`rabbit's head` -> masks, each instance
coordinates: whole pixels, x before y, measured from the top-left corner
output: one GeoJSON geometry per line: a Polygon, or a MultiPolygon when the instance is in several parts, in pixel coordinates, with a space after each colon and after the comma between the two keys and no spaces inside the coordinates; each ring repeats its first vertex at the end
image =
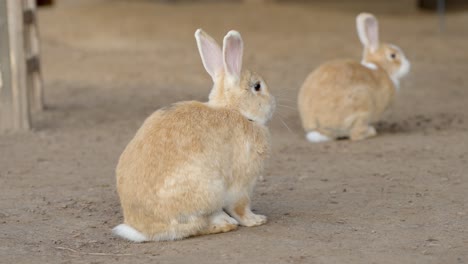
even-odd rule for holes
{"type": "Polygon", "coordinates": [[[271,118],[275,108],[275,99],[270,93],[267,85],[261,76],[254,72],[242,69],[243,43],[241,36],[237,31],[229,31],[224,38],[222,50],[215,40],[202,30],[198,29],[195,34],[198,47],[204,67],[213,79],[214,84],[209,96],[209,105],[216,107],[223,107],[237,110],[248,119],[252,121],[264,124],[271,118]]]}
{"type": "Polygon", "coordinates": [[[364,47],[362,62],[365,65],[370,68],[375,67],[378,65],[384,69],[395,83],[398,84],[399,80],[409,72],[410,68],[410,63],[401,49],[396,45],[385,43],[380,43],[379,36],[378,21],[374,15],[366,13],[360,13],[356,19],[357,29],[360,40],[364,47]]]}

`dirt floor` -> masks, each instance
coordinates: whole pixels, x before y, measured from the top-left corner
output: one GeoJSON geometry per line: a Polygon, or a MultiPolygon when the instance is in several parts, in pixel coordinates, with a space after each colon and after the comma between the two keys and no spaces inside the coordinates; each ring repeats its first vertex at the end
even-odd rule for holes
{"type": "Polygon", "coordinates": [[[0,136],[0,263],[393,263],[468,263],[468,26],[468,13],[459,11],[448,13],[445,33],[439,33],[437,17],[433,13],[416,10],[414,1],[338,1],[334,3],[269,4],[262,6],[251,4],[166,4],[158,1],[88,0],[61,0],[55,8],[40,10],[47,110],[34,116],[34,132],[0,136]],[[193,34],[200,26],[220,41],[229,28],[240,30],[246,44],[244,61],[246,66],[263,75],[281,104],[270,126],[273,139],[273,152],[264,180],[256,187],[253,208],[269,217],[269,223],[260,227],[240,229],[230,233],[193,238],[181,241],[134,244],[112,236],[111,228],[123,221],[115,188],[114,169],[121,152],[146,117],[156,109],[181,100],[206,100],[211,82],[200,61],[193,34]],[[300,126],[295,100],[299,86],[311,70],[325,60],[343,57],[359,59],[361,48],[355,32],[354,16],[362,10],[374,11],[380,19],[381,37],[402,47],[412,62],[412,72],[402,83],[402,89],[392,110],[378,126],[379,136],[362,142],[343,141],[319,144],[306,143],[300,126]],[[291,131],[284,126],[279,117],[283,119],[291,131]]]}

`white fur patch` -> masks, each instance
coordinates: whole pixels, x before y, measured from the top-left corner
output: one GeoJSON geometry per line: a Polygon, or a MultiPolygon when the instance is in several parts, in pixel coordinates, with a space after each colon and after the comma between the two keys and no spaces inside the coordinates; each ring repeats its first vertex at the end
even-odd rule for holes
{"type": "Polygon", "coordinates": [[[397,73],[391,78],[394,84],[397,91],[398,92],[400,87],[400,83],[399,80],[409,72],[411,66],[409,61],[403,55],[402,59],[402,63],[397,73]]]}
{"type": "Polygon", "coordinates": [[[130,226],[125,224],[121,224],[113,228],[113,233],[116,235],[128,240],[139,243],[149,240],[144,235],[130,226]]]}
{"type": "Polygon", "coordinates": [[[390,79],[391,79],[394,85],[396,91],[399,92],[400,88],[400,84],[399,79],[396,79],[398,78],[392,76],[390,79]]]}
{"type": "Polygon", "coordinates": [[[362,61],[361,64],[367,68],[371,69],[372,70],[377,70],[378,68],[376,64],[369,62],[362,61]]]}
{"type": "Polygon", "coordinates": [[[400,86],[400,79],[406,75],[410,71],[411,65],[401,49],[397,46],[392,44],[389,44],[390,47],[396,50],[400,53],[401,59],[401,65],[397,72],[392,75],[391,78],[398,93],[400,86]]]}
{"type": "Polygon", "coordinates": [[[399,72],[400,78],[404,76],[409,73],[411,66],[410,62],[405,58],[407,57],[404,57],[402,61],[402,65],[399,72]]]}
{"type": "Polygon", "coordinates": [[[316,143],[329,141],[332,140],[328,137],[320,133],[315,131],[311,131],[306,134],[306,137],[309,142],[316,143]]]}

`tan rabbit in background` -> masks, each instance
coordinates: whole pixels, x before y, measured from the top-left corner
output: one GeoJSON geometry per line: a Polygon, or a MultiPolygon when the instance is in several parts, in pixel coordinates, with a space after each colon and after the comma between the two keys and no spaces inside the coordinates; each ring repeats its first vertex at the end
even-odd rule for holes
{"type": "Polygon", "coordinates": [[[311,142],[322,142],[348,136],[352,140],[360,140],[377,135],[376,131],[372,124],[380,119],[385,110],[390,106],[399,88],[399,79],[409,72],[410,64],[400,48],[391,44],[379,43],[378,24],[377,20],[372,14],[362,13],[357,16],[357,29],[360,40],[364,46],[362,62],[347,60],[332,61],[322,65],[308,76],[299,92],[298,99],[298,106],[303,126],[306,132],[306,138],[311,142]]]}
{"type": "Polygon", "coordinates": [[[207,34],[200,29],[194,33],[204,67],[211,76],[214,84],[209,97],[209,101],[205,103],[194,101],[181,102],[155,112],[147,119],[123,152],[116,169],[117,185],[125,222],[112,229],[115,234],[135,242],[173,240],[199,235],[226,232],[236,229],[238,225],[253,226],[264,224],[267,220],[266,216],[253,214],[250,207],[252,192],[257,179],[263,172],[264,161],[269,153],[270,135],[265,123],[270,119],[275,108],[275,101],[263,79],[256,73],[246,70],[242,71],[243,42],[239,33],[231,30],[224,38],[223,49],[207,34]]]}

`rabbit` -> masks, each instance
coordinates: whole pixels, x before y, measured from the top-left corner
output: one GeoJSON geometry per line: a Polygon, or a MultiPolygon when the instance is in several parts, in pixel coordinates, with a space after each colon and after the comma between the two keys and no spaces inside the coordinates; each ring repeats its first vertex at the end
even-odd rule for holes
{"type": "Polygon", "coordinates": [[[264,224],[267,220],[266,216],[254,214],[251,210],[251,196],[257,179],[263,172],[265,159],[270,155],[270,135],[266,123],[270,120],[275,109],[276,102],[263,78],[258,74],[248,70],[242,70],[243,41],[238,31],[229,31],[224,38],[222,50],[215,40],[199,28],[195,33],[195,37],[204,67],[214,82],[207,102],[189,101],[176,103],[153,113],[143,124],[121,155],[116,169],[117,189],[123,211],[124,223],[113,228],[113,233],[121,237],[134,242],[177,240],[193,236],[226,232],[237,229],[238,225],[250,227],[264,224]]]}
{"type": "Polygon", "coordinates": [[[343,138],[348,138],[352,140],[361,140],[377,135],[376,129],[371,125],[380,119],[382,115],[391,105],[398,90],[400,79],[410,71],[410,63],[401,49],[393,44],[379,43],[378,21],[374,15],[367,13],[361,13],[356,17],[357,29],[360,40],[364,47],[363,57],[361,62],[350,60],[339,60],[327,62],[320,66],[307,77],[298,94],[298,107],[303,127],[306,132],[306,139],[311,142],[321,142],[343,138]]]}

